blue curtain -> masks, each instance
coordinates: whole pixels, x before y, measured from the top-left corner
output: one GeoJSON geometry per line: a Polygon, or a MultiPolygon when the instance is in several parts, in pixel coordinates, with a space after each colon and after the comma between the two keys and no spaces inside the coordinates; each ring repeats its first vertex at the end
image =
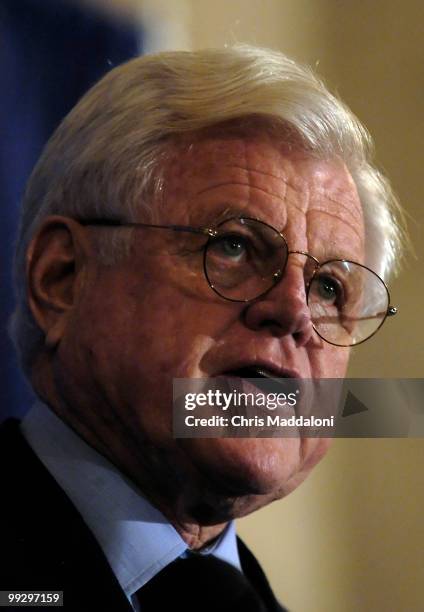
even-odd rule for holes
{"type": "Polygon", "coordinates": [[[138,27],[110,21],[93,10],[88,10],[79,5],[63,0],[0,0],[0,199],[1,213],[0,238],[0,421],[8,415],[22,416],[33,402],[32,393],[19,371],[6,329],[9,316],[13,309],[13,297],[11,275],[13,244],[16,233],[20,202],[26,181],[46,141],[61,120],[90,86],[111,68],[140,53],[141,34],[138,27]]]}

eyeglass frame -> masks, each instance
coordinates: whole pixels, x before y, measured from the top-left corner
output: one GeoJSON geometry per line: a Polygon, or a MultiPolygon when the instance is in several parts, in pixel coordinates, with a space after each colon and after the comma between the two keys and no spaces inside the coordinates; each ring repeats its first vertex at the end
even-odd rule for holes
{"type": "Polygon", "coordinates": [[[290,251],[284,234],[268,223],[257,218],[240,215],[227,218],[221,221],[214,227],[193,226],[173,224],[151,224],[140,222],[122,222],[118,220],[101,218],[87,219],[76,219],[82,226],[90,226],[136,228],[141,227],[186,232],[203,235],[209,239],[203,246],[203,272],[209,286],[217,295],[223,299],[237,303],[250,303],[264,296],[276,286],[282,279],[288,263],[288,257],[292,254],[298,254],[310,258],[315,264],[313,273],[306,286],[306,301],[309,307],[308,299],[310,287],[319,269],[330,263],[337,262],[354,264],[366,269],[380,280],[386,290],[388,299],[388,307],[379,325],[370,336],[352,345],[341,345],[330,341],[323,337],[316,328],[311,319],[313,329],[321,339],[331,345],[346,348],[360,345],[374,336],[382,326],[388,317],[396,316],[398,308],[390,304],[391,300],[390,293],[386,283],[376,272],[367,266],[351,260],[334,258],[321,262],[314,256],[304,251],[290,251]],[[210,280],[208,275],[206,262],[208,247],[211,238],[219,237],[218,228],[226,222],[242,220],[258,222],[266,226],[279,235],[287,248],[287,255],[284,267],[273,275],[276,279],[273,285],[253,298],[241,300],[227,297],[221,294],[210,280]]]}

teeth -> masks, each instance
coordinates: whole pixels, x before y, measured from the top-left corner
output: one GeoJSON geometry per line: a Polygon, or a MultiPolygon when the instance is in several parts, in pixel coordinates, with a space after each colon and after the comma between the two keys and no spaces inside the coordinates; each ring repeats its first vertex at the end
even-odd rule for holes
{"type": "Polygon", "coordinates": [[[275,389],[281,390],[282,386],[281,376],[280,378],[272,372],[262,367],[254,367],[248,366],[228,373],[226,374],[239,377],[242,379],[256,379],[256,381],[255,386],[267,393],[276,385],[275,389]],[[260,380],[257,379],[263,379],[262,385],[260,380]]]}
{"type": "Polygon", "coordinates": [[[264,368],[258,367],[244,367],[246,368],[241,368],[237,370],[233,371],[233,374],[239,377],[244,378],[266,378],[266,379],[278,381],[279,377],[272,372],[264,368]]]}
{"type": "Polygon", "coordinates": [[[268,371],[261,368],[255,368],[255,370],[259,376],[267,378],[274,380],[278,379],[277,378],[276,376],[268,371]]]}
{"type": "Polygon", "coordinates": [[[255,372],[261,376],[266,377],[266,378],[270,377],[270,374],[268,372],[261,368],[254,368],[255,372]]]}

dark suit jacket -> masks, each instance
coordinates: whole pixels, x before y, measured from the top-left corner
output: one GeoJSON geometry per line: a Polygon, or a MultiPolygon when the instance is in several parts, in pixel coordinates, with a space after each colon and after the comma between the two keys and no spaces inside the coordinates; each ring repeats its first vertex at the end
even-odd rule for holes
{"type": "MultiPolygon", "coordinates": [[[[104,610],[115,612],[128,612],[132,609],[96,540],[71,502],[29,446],[20,432],[18,419],[9,419],[0,426],[0,489],[1,493],[0,514],[0,590],[62,590],[64,594],[64,609],[77,612],[104,610]]],[[[283,608],[277,603],[264,574],[253,555],[239,538],[238,545],[243,573],[261,596],[270,612],[282,612],[283,608]]],[[[172,599],[174,608],[177,594],[173,592],[172,599]]]]}

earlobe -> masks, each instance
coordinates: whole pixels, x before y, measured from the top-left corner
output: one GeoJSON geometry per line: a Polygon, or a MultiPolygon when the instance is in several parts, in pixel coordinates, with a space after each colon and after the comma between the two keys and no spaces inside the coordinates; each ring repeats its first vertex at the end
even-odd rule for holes
{"type": "Polygon", "coordinates": [[[83,228],[75,221],[66,217],[52,216],[45,220],[32,239],[27,252],[26,269],[28,288],[28,302],[32,313],[38,325],[45,333],[45,343],[47,347],[54,348],[60,340],[65,330],[68,317],[75,304],[77,285],[77,278],[80,271],[83,258],[83,228]]]}

